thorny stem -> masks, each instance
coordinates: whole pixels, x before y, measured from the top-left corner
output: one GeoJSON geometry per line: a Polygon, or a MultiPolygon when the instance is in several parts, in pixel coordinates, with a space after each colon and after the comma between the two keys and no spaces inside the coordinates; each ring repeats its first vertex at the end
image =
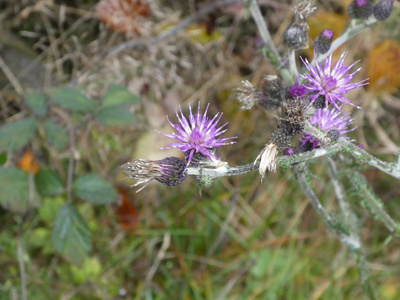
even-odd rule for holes
{"type": "Polygon", "coordinates": [[[374,288],[370,279],[370,273],[367,264],[366,260],[365,255],[361,241],[359,227],[357,218],[347,200],[344,188],[340,182],[337,178],[337,170],[336,165],[332,158],[328,157],[329,174],[336,194],[343,217],[342,223],[344,223],[345,227],[349,229],[349,233],[353,239],[358,241],[360,247],[357,251],[353,251],[353,253],[357,259],[357,263],[360,275],[360,280],[366,294],[371,299],[377,299],[376,293],[374,288]]]}
{"type": "Polygon", "coordinates": [[[329,215],[317,197],[312,189],[309,185],[307,181],[304,168],[304,164],[297,164],[292,167],[292,169],[296,179],[312,205],[317,213],[323,220],[329,229],[333,231],[337,236],[341,242],[347,246],[352,250],[357,251],[359,250],[361,246],[359,240],[351,235],[345,233],[345,228],[341,228],[340,223],[335,219],[329,215]]]}
{"type": "Polygon", "coordinates": [[[386,227],[390,232],[395,233],[399,230],[400,226],[392,219],[388,213],[384,210],[383,205],[373,192],[369,188],[363,175],[357,172],[353,172],[348,175],[350,181],[356,189],[364,195],[363,199],[372,210],[376,218],[383,222],[386,227]]]}
{"type": "Polygon", "coordinates": [[[352,232],[357,233],[358,230],[357,219],[353,212],[351,207],[347,200],[344,188],[340,182],[337,178],[337,170],[336,165],[334,161],[331,157],[327,157],[328,164],[329,168],[329,173],[335,192],[337,199],[339,203],[339,206],[343,215],[344,222],[348,225],[352,232]]]}
{"type": "MultiPolygon", "coordinates": [[[[319,157],[326,156],[331,156],[340,153],[349,153],[357,160],[361,163],[370,165],[370,166],[374,167],[395,178],[400,179],[400,170],[396,168],[394,164],[382,161],[343,138],[340,138],[336,143],[325,148],[316,149],[312,151],[290,156],[282,156],[278,158],[277,165],[283,167],[287,167],[294,164],[312,160],[319,157]]],[[[259,168],[259,163],[243,165],[233,167],[207,168],[188,168],[188,175],[193,175],[197,176],[201,175],[215,177],[233,176],[247,173],[259,168]]]]}

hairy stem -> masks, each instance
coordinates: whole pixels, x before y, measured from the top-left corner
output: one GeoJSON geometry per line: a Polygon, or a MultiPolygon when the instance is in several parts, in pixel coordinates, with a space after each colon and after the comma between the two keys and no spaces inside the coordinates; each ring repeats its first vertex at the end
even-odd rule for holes
{"type": "Polygon", "coordinates": [[[368,186],[364,176],[358,172],[352,171],[348,176],[350,181],[353,185],[360,193],[362,195],[367,207],[375,218],[383,222],[383,223],[388,230],[393,233],[397,233],[400,229],[400,225],[393,220],[388,213],[384,210],[383,204],[377,196],[373,192],[368,186]]]}
{"type": "Polygon", "coordinates": [[[353,239],[358,241],[360,248],[352,252],[357,257],[357,265],[359,272],[360,276],[360,280],[365,293],[370,299],[377,299],[376,292],[370,278],[370,273],[368,268],[364,249],[361,241],[359,227],[357,218],[350,205],[346,197],[344,188],[340,182],[337,177],[337,170],[336,165],[332,158],[328,157],[329,174],[330,174],[332,184],[333,184],[336,196],[338,200],[340,209],[343,216],[343,220],[342,221],[347,229],[349,229],[349,233],[353,239]]]}

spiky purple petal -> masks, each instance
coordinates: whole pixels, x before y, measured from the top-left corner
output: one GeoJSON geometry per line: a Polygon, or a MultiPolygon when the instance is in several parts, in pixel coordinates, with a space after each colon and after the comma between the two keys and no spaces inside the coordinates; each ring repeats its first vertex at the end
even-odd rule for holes
{"type": "Polygon", "coordinates": [[[206,157],[212,162],[216,162],[220,159],[210,150],[217,147],[235,143],[235,141],[228,141],[236,138],[237,137],[221,138],[216,138],[228,130],[225,128],[228,122],[217,128],[218,123],[222,117],[222,113],[218,113],[210,120],[207,115],[209,104],[207,106],[203,114],[200,113],[200,104],[199,102],[197,113],[193,114],[191,106],[189,104],[189,115],[188,119],[183,115],[181,107],[179,107],[180,114],[176,113],[178,124],[173,124],[167,116],[167,119],[169,123],[176,132],[168,134],[159,133],[169,138],[179,140],[176,142],[171,144],[163,149],[175,148],[185,153],[188,166],[189,165],[195,153],[199,153],[206,157]]]}
{"type": "Polygon", "coordinates": [[[358,68],[354,73],[348,73],[349,71],[358,61],[348,66],[344,65],[344,60],[348,52],[344,52],[332,68],[332,54],[327,57],[324,64],[324,68],[318,61],[313,67],[306,59],[301,58],[305,66],[309,73],[307,74],[300,74],[301,77],[307,81],[304,85],[309,91],[312,96],[310,98],[310,105],[321,96],[325,97],[326,104],[331,104],[336,110],[340,110],[341,103],[347,104],[359,108],[361,108],[353,104],[350,100],[343,96],[347,92],[358,87],[368,84],[368,79],[365,79],[357,83],[348,83],[353,79],[354,75],[362,68],[358,68]]]}

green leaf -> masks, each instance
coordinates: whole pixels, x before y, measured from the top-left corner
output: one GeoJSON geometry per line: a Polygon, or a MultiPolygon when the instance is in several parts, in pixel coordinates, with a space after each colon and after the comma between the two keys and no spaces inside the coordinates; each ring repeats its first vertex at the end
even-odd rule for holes
{"type": "Polygon", "coordinates": [[[8,157],[7,153],[3,153],[1,154],[0,155],[0,163],[1,167],[3,165],[7,162],[8,158],[8,157]]]}
{"type": "Polygon", "coordinates": [[[66,130],[60,125],[51,120],[46,120],[43,124],[46,139],[50,145],[51,145],[56,149],[61,150],[65,148],[68,142],[68,136],[66,130]]]}
{"type": "Polygon", "coordinates": [[[37,128],[38,122],[35,118],[31,118],[24,119],[5,124],[0,127],[0,151],[13,151],[20,148],[24,147],[28,143],[35,133],[37,128]]]}
{"type": "Polygon", "coordinates": [[[51,100],[62,108],[71,110],[88,112],[94,109],[96,105],[95,102],[89,99],[77,90],[70,88],[60,88],[50,91],[51,100]]]}
{"type": "Polygon", "coordinates": [[[95,117],[98,120],[106,126],[114,127],[121,126],[131,125],[134,124],[136,119],[132,113],[125,109],[120,107],[105,107],[96,112],[95,117]]]}
{"type": "Polygon", "coordinates": [[[75,195],[83,200],[96,204],[108,204],[113,202],[117,199],[117,194],[110,182],[104,180],[97,174],[89,174],[81,177],[74,181],[73,186],[73,191],[75,195]]]}
{"type": "Polygon", "coordinates": [[[57,214],[52,234],[52,240],[55,250],[64,256],[67,260],[76,265],[81,265],[86,257],[88,252],[91,250],[91,233],[86,223],[76,209],[76,208],[67,204],[60,208],[57,214]]]}
{"type": "Polygon", "coordinates": [[[65,203],[65,199],[61,196],[56,196],[58,197],[48,197],[44,198],[42,203],[38,209],[39,220],[49,225],[54,223],[55,218],[58,211],[64,204],[65,203]]]}
{"type": "MultiPolygon", "coordinates": [[[[22,170],[14,168],[6,168],[0,167],[0,203],[4,208],[13,212],[20,213],[25,213],[29,208],[29,175],[22,170]]],[[[33,205],[35,205],[39,202],[37,193],[34,191],[33,198],[33,205]]]]}
{"type": "Polygon", "coordinates": [[[48,168],[46,169],[41,169],[36,173],[35,177],[35,181],[36,187],[40,195],[56,195],[60,194],[64,191],[64,187],[58,175],[52,170],[48,168]]]}
{"type": "Polygon", "coordinates": [[[106,94],[103,99],[103,106],[118,106],[126,104],[132,104],[140,102],[140,98],[137,96],[129,92],[125,87],[118,85],[113,84],[109,86],[109,87],[106,94]]]}
{"type": "Polygon", "coordinates": [[[48,105],[47,103],[47,99],[46,95],[42,92],[34,92],[27,94],[24,99],[27,104],[32,111],[37,115],[40,116],[45,116],[47,112],[48,105]]]}

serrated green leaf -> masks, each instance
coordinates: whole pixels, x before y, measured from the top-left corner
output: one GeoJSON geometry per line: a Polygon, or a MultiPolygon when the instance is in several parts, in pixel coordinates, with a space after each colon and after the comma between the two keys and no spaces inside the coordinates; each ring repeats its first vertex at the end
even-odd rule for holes
{"type": "Polygon", "coordinates": [[[110,182],[104,180],[97,174],[89,174],[81,177],[75,180],[73,184],[73,191],[75,195],[83,200],[96,204],[108,204],[113,202],[117,199],[117,194],[110,182]]]}
{"type": "Polygon", "coordinates": [[[0,151],[13,151],[23,147],[28,143],[35,133],[37,128],[38,122],[35,118],[27,118],[24,119],[5,124],[0,127],[0,151]]]}
{"type": "MultiPolygon", "coordinates": [[[[20,213],[25,213],[29,208],[29,175],[22,170],[14,168],[6,168],[0,167],[0,203],[4,208],[13,212],[20,213]]],[[[33,197],[33,201],[32,205],[36,205],[39,201],[38,200],[38,196],[36,192],[34,192],[33,197]]]]}
{"type": "Polygon", "coordinates": [[[52,233],[52,240],[55,250],[64,256],[67,260],[76,265],[81,265],[91,248],[91,233],[86,223],[76,209],[77,208],[67,204],[62,206],[58,212],[56,217],[54,227],[52,233]]]}
{"type": "Polygon", "coordinates": [[[45,134],[46,139],[50,145],[59,150],[64,149],[66,146],[68,142],[68,136],[66,130],[60,125],[51,120],[46,120],[43,124],[43,126],[45,134]]]}
{"type": "Polygon", "coordinates": [[[57,195],[63,192],[64,191],[64,187],[58,175],[52,170],[48,168],[44,169],[40,169],[35,175],[35,181],[36,187],[40,195],[57,195]]]}
{"type": "Polygon", "coordinates": [[[29,107],[36,115],[41,116],[45,116],[47,112],[48,106],[47,99],[46,95],[42,92],[33,92],[28,94],[23,98],[29,107]]]}
{"type": "Polygon", "coordinates": [[[82,111],[86,112],[90,111],[94,109],[96,105],[94,101],[89,99],[76,89],[68,88],[60,88],[50,91],[51,100],[62,108],[77,111],[82,111]]]}
{"type": "Polygon", "coordinates": [[[124,87],[119,85],[115,85],[114,84],[110,85],[103,99],[103,106],[118,106],[126,104],[132,104],[140,102],[140,98],[138,96],[131,93],[124,87]]]}
{"type": "Polygon", "coordinates": [[[106,126],[114,127],[131,125],[134,124],[136,119],[132,113],[125,109],[120,107],[106,107],[99,110],[99,111],[95,113],[95,118],[100,121],[100,122],[106,126]]]}

